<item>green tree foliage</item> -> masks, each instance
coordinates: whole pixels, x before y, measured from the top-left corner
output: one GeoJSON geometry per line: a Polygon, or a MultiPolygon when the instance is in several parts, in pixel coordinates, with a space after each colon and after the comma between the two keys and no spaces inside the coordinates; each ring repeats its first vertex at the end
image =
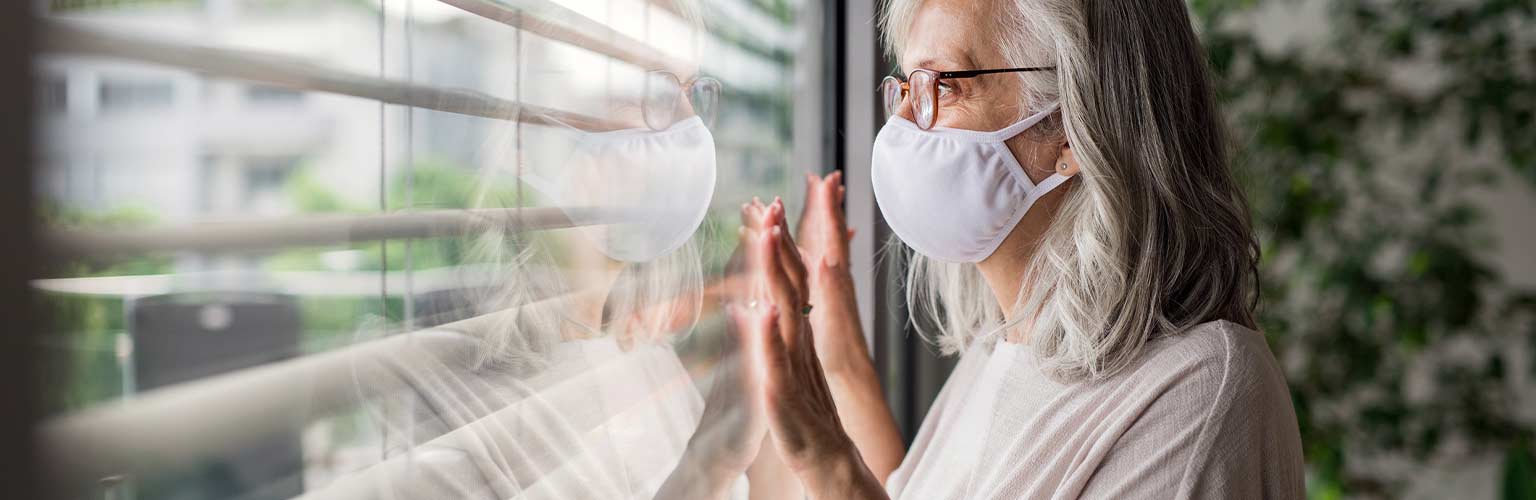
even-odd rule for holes
{"type": "MultiPolygon", "coordinates": [[[[50,330],[59,334],[45,340],[45,351],[52,361],[53,371],[47,374],[49,380],[61,381],[45,392],[44,411],[50,414],[87,406],[92,403],[118,397],[122,392],[120,369],[115,357],[116,335],[126,329],[122,301],[114,297],[110,298],[44,293],[41,302],[49,311],[50,330]]],[[[101,212],[91,212],[46,203],[39,210],[45,225],[85,230],[93,228],[127,228],[147,226],[155,223],[155,216],[150,210],[134,205],[101,212]]],[[[96,260],[68,262],[48,271],[50,277],[82,277],[168,273],[172,266],[171,259],[163,254],[117,260],[96,260]]]]}
{"type": "Polygon", "coordinates": [[[1516,379],[1534,375],[1510,370],[1536,341],[1536,303],[1531,292],[1504,284],[1487,259],[1496,243],[1472,198],[1492,183],[1536,181],[1536,26],[1536,3],[1528,0],[1432,1],[1410,0],[1335,0],[1326,5],[1326,38],[1277,47],[1260,43],[1255,11],[1300,8],[1303,2],[1287,0],[1191,0],[1237,139],[1238,165],[1246,181],[1264,246],[1262,324],[1287,371],[1311,473],[1309,489],[1313,498],[1386,498],[1402,494],[1413,470],[1436,459],[1477,454],[1504,456],[1504,498],[1533,498],[1532,422],[1517,416],[1516,379]],[[1386,458],[1409,460],[1408,467],[1376,467],[1386,458]]]}

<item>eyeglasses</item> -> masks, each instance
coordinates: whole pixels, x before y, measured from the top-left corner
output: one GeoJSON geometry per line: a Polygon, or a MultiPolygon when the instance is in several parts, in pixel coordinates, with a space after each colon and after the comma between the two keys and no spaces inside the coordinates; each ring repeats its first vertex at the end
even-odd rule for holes
{"type": "Polygon", "coordinates": [[[987,69],[962,71],[938,71],[926,69],[917,69],[911,72],[906,81],[894,76],[885,76],[878,90],[882,96],[886,118],[899,114],[909,95],[915,98],[911,101],[913,121],[923,130],[931,129],[936,122],[941,87],[948,88],[940,81],[946,79],[972,78],[983,75],[1001,73],[1047,71],[1055,70],[1055,67],[1028,67],[1022,68],[987,69]]]}
{"type": "Polygon", "coordinates": [[[720,81],[711,77],[701,77],[682,82],[677,75],[666,71],[649,71],[646,76],[642,105],[642,116],[648,127],[654,130],[663,130],[680,120],[692,115],[697,115],[705,122],[706,126],[712,126],[717,115],[717,106],[722,85],[720,81]],[[690,106],[683,106],[685,102],[690,106]]]}

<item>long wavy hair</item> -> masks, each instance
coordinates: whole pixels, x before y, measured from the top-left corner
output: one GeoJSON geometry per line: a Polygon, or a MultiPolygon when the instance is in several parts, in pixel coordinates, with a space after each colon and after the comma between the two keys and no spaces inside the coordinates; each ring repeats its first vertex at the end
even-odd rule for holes
{"type": "MultiPolygon", "coordinates": [[[[1179,333],[1207,321],[1227,320],[1256,329],[1259,246],[1251,225],[1247,203],[1233,172],[1225,128],[1214,97],[1206,59],[1182,0],[1003,0],[992,32],[1010,66],[1056,65],[1056,72],[1016,73],[1026,90],[1019,96],[1023,118],[1059,101],[1062,112],[1035,131],[1070,144],[1081,171],[1028,264],[1024,285],[1009,315],[999,307],[976,266],[934,261],[898,246],[909,259],[906,293],[910,314],[920,333],[950,354],[1032,320],[1028,338],[1050,373],[1064,379],[1098,379],[1115,374],[1133,361],[1150,339],[1179,333]]],[[[887,0],[880,20],[886,50],[896,58],[902,53],[921,0],[887,0]]]]}
{"type": "MultiPolygon", "coordinates": [[[[468,293],[469,307],[482,318],[475,336],[482,341],[474,366],[493,365],[525,374],[546,369],[548,351],[564,340],[561,333],[574,328],[594,337],[609,336],[640,343],[664,343],[690,333],[702,310],[703,264],[699,241],[707,225],[680,247],[648,262],[626,263],[606,290],[583,290],[569,274],[584,271],[572,268],[565,258],[573,253],[570,245],[595,244],[574,234],[574,229],[550,231],[524,231],[521,220],[485,220],[465,238],[466,260],[490,265],[485,280],[496,285],[468,293]],[[572,308],[582,294],[603,293],[601,323],[593,325],[581,324],[572,308]]],[[[501,129],[488,144],[485,154],[497,159],[481,170],[474,208],[499,208],[550,206],[556,201],[522,186],[511,201],[489,195],[511,175],[513,181],[524,174],[522,144],[516,140],[517,128],[524,126],[514,121],[501,129]]],[[[707,29],[700,4],[695,0],[659,0],[648,5],[644,13],[647,30],[663,26],[682,31],[657,35],[671,43],[669,56],[692,62],[702,61],[707,29]],[[672,14],[654,14],[676,20],[653,19],[651,5],[672,14]]],[[[558,116],[539,116],[541,120],[576,131],[576,126],[562,124],[558,116]]],[[[560,155],[541,157],[545,161],[558,159],[560,155]]]]}

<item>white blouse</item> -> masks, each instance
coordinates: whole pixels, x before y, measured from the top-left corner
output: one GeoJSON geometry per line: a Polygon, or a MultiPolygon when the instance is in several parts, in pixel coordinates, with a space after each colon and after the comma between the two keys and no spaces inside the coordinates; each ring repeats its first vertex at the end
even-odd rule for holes
{"type": "Polygon", "coordinates": [[[932,407],[901,466],[890,475],[887,486],[894,499],[947,499],[1208,498],[1279,499],[1301,498],[1304,493],[1304,471],[1297,422],[1284,378],[1261,334],[1228,321],[1201,324],[1182,334],[1150,341],[1136,363],[1109,379],[1091,383],[1060,384],[1045,375],[1031,347],[1004,342],[974,345],[966,352],[932,407]]]}

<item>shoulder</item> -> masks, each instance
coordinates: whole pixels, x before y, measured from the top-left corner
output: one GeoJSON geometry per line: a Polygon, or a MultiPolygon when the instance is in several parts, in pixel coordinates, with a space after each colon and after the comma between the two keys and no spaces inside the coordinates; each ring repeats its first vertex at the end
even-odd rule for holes
{"type": "Polygon", "coordinates": [[[1289,390],[1279,366],[1261,333],[1231,322],[1216,321],[1198,325],[1185,331],[1150,341],[1137,361],[1118,377],[1119,392],[1139,395],[1143,423],[1162,425],[1189,425],[1230,431],[1254,427],[1295,427],[1292,407],[1289,390]]]}
{"type": "Polygon", "coordinates": [[[1246,449],[1260,442],[1265,453],[1288,457],[1299,454],[1299,436],[1289,389],[1278,364],[1261,333],[1228,321],[1216,321],[1199,325],[1179,334],[1167,336],[1150,343],[1130,383],[1145,387],[1152,392],[1143,417],[1167,425],[1187,425],[1198,430],[1199,448],[1216,456],[1222,455],[1221,450],[1229,451],[1246,449]]]}
{"type": "Polygon", "coordinates": [[[1206,492],[1187,496],[1266,498],[1288,498],[1302,491],[1300,438],[1289,391],[1278,364],[1261,333],[1228,321],[1215,321],[1150,342],[1125,382],[1147,392],[1136,425],[1122,440],[1126,449],[1184,456],[1184,466],[1176,471],[1181,492],[1206,492]]]}
{"type": "Polygon", "coordinates": [[[1221,320],[1201,324],[1179,333],[1160,337],[1149,342],[1139,361],[1131,368],[1135,373],[1136,378],[1161,380],[1174,385],[1201,387],[1211,397],[1243,395],[1247,396],[1260,395],[1288,397],[1284,379],[1262,333],[1229,321],[1221,320]]]}

